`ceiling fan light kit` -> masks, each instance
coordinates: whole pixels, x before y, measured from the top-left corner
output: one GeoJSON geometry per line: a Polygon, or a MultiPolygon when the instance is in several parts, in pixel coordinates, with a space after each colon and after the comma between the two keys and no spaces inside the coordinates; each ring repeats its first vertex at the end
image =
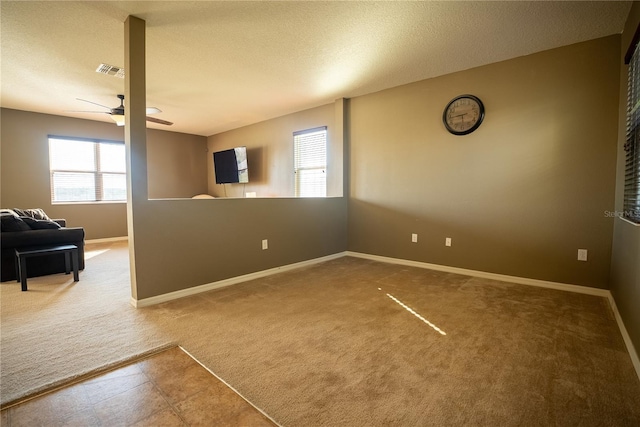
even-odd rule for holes
{"type": "Polygon", "coordinates": [[[125,116],[123,115],[111,114],[111,118],[116,122],[117,126],[124,126],[125,122],[125,116]]]}

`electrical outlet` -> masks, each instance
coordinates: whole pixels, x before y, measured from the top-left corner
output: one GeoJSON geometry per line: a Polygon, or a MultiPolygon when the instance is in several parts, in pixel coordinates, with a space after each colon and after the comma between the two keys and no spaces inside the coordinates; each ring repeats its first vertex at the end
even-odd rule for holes
{"type": "Polygon", "coordinates": [[[268,248],[268,241],[267,239],[263,239],[262,242],[262,250],[267,250],[268,248]]]}
{"type": "Polygon", "coordinates": [[[411,240],[413,243],[417,243],[418,241],[418,235],[415,233],[414,232],[411,236],[411,240]]]}
{"type": "Polygon", "coordinates": [[[580,261],[587,261],[587,255],[588,251],[585,249],[578,249],[578,258],[576,258],[580,261]]]}
{"type": "Polygon", "coordinates": [[[445,240],[445,246],[449,247],[452,246],[452,239],[448,237],[445,240]]]}

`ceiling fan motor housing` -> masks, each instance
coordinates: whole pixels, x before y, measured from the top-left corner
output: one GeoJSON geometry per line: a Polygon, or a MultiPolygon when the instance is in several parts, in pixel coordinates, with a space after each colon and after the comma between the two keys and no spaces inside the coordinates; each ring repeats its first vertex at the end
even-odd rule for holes
{"type": "Polygon", "coordinates": [[[116,96],[120,99],[121,103],[118,107],[111,109],[111,114],[114,115],[120,115],[124,116],[124,106],[123,101],[124,103],[124,95],[120,94],[119,94],[116,96]]]}

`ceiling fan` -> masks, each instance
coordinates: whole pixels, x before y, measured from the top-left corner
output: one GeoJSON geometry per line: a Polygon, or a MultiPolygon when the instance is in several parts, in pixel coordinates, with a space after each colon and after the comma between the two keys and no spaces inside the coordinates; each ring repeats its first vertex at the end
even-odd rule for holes
{"type": "MultiPolygon", "coordinates": [[[[118,94],[117,96],[120,100],[120,104],[118,107],[112,108],[90,101],[84,99],[76,98],[77,100],[93,104],[105,108],[110,111],[69,111],[72,112],[79,112],[92,113],[109,114],[118,126],[124,126],[124,116],[125,112],[124,108],[124,95],[118,94]]],[[[145,119],[150,122],[171,126],[173,123],[168,121],[148,116],[145,119]]],[[[154,114],[159,113],[162,111],[155,107],[146,107],[146,114],[154,114]]]]}

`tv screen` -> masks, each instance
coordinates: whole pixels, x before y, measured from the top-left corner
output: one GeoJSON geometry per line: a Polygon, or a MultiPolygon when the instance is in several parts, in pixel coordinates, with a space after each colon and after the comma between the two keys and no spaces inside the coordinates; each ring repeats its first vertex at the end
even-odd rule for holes
{"type": "Polygon", "coordinates": [[[213,153],[213,158],[216,184],[236,183],[248,183],[248,166],[246,152],[246,147],[238,147],[213,153]]]}

